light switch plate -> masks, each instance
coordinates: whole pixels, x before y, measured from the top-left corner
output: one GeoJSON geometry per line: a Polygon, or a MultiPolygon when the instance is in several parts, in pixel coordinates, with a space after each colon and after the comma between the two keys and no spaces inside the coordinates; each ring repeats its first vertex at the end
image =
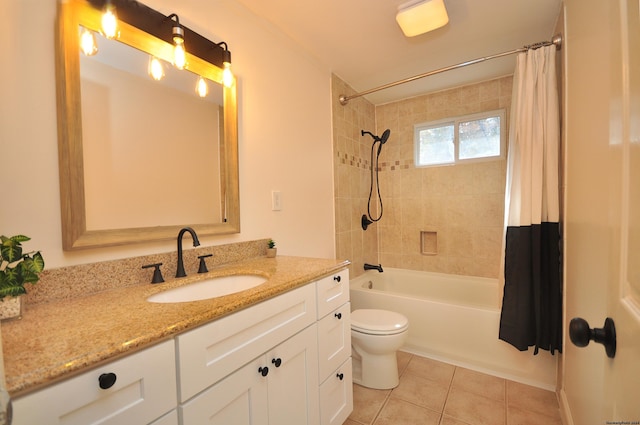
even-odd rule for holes
{"type": "Polygon", "coordinates": [[[272,210],[274,211],[278,211],[282,210],[282,201],[281,192],[279,191],[272,191],[272,210]]]}

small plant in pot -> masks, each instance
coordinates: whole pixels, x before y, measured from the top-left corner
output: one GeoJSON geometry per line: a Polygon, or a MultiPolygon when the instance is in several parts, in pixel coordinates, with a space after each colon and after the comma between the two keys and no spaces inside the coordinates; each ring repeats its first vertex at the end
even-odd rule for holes
{"type": "Polygon", "coordinates": [[[269,239],[268,244],[267,253],[267,257],[269,258],[273,258],[275,257],[277,253],[277,249],[275,246],[275,242],[273,239],[269,239]]]}
{"type": "Polygon", "coordinates": [[[28,236],[20,235],[9,237],[2,235],[0,239],[0,319],[19,317],[21,314],[21,300],[20,296],[27,293],[26,289],[24,285],[27,283],[35,284],[39,279],[39,274],[44,270],[44,259],[39,251],[23,253],[22,243],[30,240],[28,236]]]}

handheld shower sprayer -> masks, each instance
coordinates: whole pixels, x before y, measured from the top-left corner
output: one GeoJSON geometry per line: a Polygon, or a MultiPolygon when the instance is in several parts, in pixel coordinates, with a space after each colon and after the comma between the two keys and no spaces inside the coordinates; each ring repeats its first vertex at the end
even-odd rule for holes
{"type": "Polygon", "coordinates": [[[370,135],[374,140],[374,143],[379,142],[382,144],[386,143],[390,135],[390,129],[388,129],[383,132],[382,136],[377,136],[370,132],[369,131],[361,130],[361,135],[363,136],[366,134],[370,135]]]}
{"type": "Polygon", "coordinates": [[[369,225],[380,220],[383,213],[383,208],[379,185],[378,174],[378,159],[382,149],[382,145],[388,141],[390,134],[390,129],[386,129],[380,137],[368,131],[361,130],[362,137],[366,134],[370,135],[374,140],[371,147],[371,182],[368,203],[367,210],[367,214],[362,214],[361,223],[363,230],[366,230],[369,225]],[[371,200],[373,189],[373,185],[374,169],[375,171],[375,175],[378,201],[380,206],[379,216],[377,218],[373,218],[371,214],[371,200]],[[374,148],[378,142],[377,152],[374,163],[374,148]]]}

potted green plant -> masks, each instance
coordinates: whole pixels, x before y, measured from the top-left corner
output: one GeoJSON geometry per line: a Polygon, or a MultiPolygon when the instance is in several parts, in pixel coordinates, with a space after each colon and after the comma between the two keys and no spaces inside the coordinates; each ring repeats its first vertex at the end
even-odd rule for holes
{"type": "Polygon", "coordinates": [[[44,270],[44,261],[40,251],[35,251],[23,253],[22,243],[30,240],[28,236],[20,235],[9,237],[2,235],[0,239],[0,319],[4,319],[18,317],[21,315],[21,295],[26,294],[26,289],[24,285],[27,283],[35,284],[39,279],[39,274],[44,270]]]}
{"type": "Polygon", "coordinates": [[[269,258],[273,258],[275,257],[277,253],[277,249],[275,246],[275,242],[273,239],[269,239],[268,244],[267,253],[267,257],[269,258]]]}

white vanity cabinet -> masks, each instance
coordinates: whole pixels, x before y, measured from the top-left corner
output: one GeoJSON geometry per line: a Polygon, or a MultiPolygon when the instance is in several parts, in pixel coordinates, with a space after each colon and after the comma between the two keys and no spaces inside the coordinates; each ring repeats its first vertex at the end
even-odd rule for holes
{"type": "Polygon", "coordinates": [[[320,413],[321,425],[341,425],[347,419],[353,408],[350,327],[349,278],[348,270],[344,270],[335,275],[326,277],[316,283],[318,310],[318,329],[320,400],[320,413]]]}
{"type": "Polygon", "coordinates": [[[352,410],[352,395],[348,269],[336,274],[294,289],[181,334],[174,338],[23,397],[14,400],[14,425],[85,425],[90,424],[217,425],[341,425],[352,410]]]}
{"type": "Polygon", "coordinates": [[[185,425],[193,424],[228,425],[298,425],[302,424],[319,425],[316,327],[315,323],[241,368],[195,397],[180,407],[181,423],[185,425]]]}
{"type": "Polygon", "coordinates": [[[111,424],[115,425],[156,423],[164,425],[177,425],[177,414],[169,411],[176,408],[177,402],[175,381],[176,377],[174,341],[170,340],[126,357],[112,362],[75,377],[23,397],[17,398],[13,401],[13,425],[32,425],[36,424],[63,425],[111,424]]]}
{"type": "Polygon", "coordinates": [[[181,425],[196,425],[204,423],[215,425],[311,425],[330,424],[341,425],[351,412],[353,407],[351,369],[349,285],[348,271],[345,270],[177,337],[178,349],[181,405],[179,409],[181,425]]]}
{"type": "Polygon", "coordinates": [[[306,285],[261,303],[219,319],[176,337],[178,357],[179,398],[182,404],[195,395],[233,372],[316,321],[316,309],[314,285],[306,285]]]}

